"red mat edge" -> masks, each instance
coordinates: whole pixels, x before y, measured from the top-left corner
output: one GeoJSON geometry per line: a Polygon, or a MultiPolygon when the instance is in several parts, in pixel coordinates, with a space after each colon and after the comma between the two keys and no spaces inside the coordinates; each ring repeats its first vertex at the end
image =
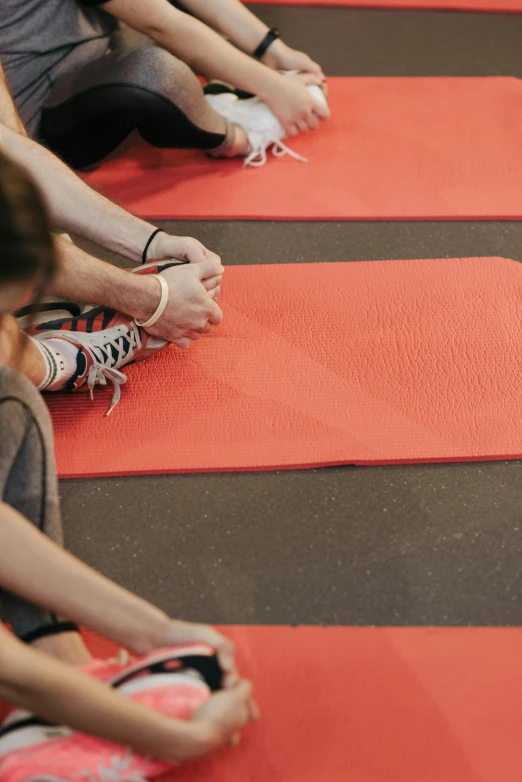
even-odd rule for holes
{"type": "Polygon", "coordinates": [[[451,12],[459,14],[472,13],[507,14],[517,14],[522,13],[522,9],[504,8],[464,7],[460,8],[450,5],[441,4],[434,7],[428,6],[421,3],[413,5],[403,5],[390,3],[389,5],[371,5],[354,2],[347,2],[343,4],[331,2],[323,2],[320,0],[313,0],[301,2],[278,2],[278,0],[247,0],[247,5],[267,5],[299,7],[352,8],[361,10],[386,10],[409,11],[420,11],[433,12],[440,11],[451,12]]]}
{"type": "MultiPolygon", "coordinates": [[[[257,215],[237,217],[214,215],[181,216],[172,214],[155,213],[142,213],[135,204],[128,207],[137,215],[146,220],[171,221],[200,221],[205,220],[235,222],[266,221],[299,223],[300,222],[420,222],[432,221],[437,222],[465,222],[469,221],[484,222],[510,222],[522,220],[522,208],[520,214],[509,216],[487,215],[471,216],[467,215],[461,216],[404,216],[396,217],[388,215],[377,217],[355,216],[351,217],[329,216],[300,217],[290,216],[269,216],[257,215]]],[[[99,185],[98,190],[103,195],[104,189],[99,185]]]]}
{"type": "Polygon", "coordinates": [[[333,467],[372,467],[440,464],[460,464],[493,463],[505,461],[517,461],[522,460],[522,453],[513,455],[483,456],[472,458],[468,457],[427,458],[396,460],[362,461],[337,461],[313,462],[305,464],[276,466],[272,465],[265,465],[250,467],[213,468],[177,470],[144,470],[139,472],[133,471],[75,473],[58,473],[59,480],[65,480],[84,479],[110,477],[122,477],[160,475],[215,474],[295,471],[300,470],[319,469],[333,467]]]}

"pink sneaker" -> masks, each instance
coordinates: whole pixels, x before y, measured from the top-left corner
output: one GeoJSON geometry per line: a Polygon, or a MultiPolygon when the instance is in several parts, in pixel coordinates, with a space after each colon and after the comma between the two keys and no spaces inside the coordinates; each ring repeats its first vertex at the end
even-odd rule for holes
{"type": "MultiPolygon", "coordinates": [[[[170,767],[168,763],[139,755],[131,750],[72,730],[62,726],[53,725],[25,711],[18,710],[11,713],[0,728],[0,779],[4,782],[146,782],[164,774],[170,767]]],[[[84,672],[102,681],[138,703],[178,719],[189,719],[196,709],[207,700],[211,692],[220,688],[222,675],[213,650],[205,645],[192,645],[157,651],[140,659],[125,663],[94,661],[83,668],[84,672]]]]}

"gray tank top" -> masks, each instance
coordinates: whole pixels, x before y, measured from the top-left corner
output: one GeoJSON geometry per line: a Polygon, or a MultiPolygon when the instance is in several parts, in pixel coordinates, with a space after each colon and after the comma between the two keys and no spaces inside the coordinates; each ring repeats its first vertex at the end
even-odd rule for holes
{"type": "Polygon", "coordinates": [[[0,60],[17,107],[26,126],[33,135],[39,114],[48,94],[58,79],[73,68],[93,60],[107,51],[110,35],[117,27],[116,20],[98,7],[84,7],[79,0],[0,0],[0,60]]]}

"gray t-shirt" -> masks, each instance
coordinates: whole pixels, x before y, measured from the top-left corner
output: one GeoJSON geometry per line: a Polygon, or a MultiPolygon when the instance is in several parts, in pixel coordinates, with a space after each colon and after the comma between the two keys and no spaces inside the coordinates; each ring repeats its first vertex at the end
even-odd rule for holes
{"type": "Polygon", "coordinates": [[[0,61],[19,112],[29,133],[36,134],[41,110],[49,93],[58,79],[73,69],[101,56],[108,50],[110,36],[117,26],[116,20],[98,7],[87,7],[77,0],[0,0],[0,61]]]}

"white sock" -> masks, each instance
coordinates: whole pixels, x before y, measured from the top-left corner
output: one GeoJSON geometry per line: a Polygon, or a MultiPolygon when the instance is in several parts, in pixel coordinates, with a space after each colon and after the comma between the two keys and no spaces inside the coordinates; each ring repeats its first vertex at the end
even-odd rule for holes
{"type": "Polygon", "coordinates": [[[46,374],[43,380],[38,387],[39,390],[44,390],[57,391],[63,389],[67,383],[77,371],[77,364],[78,348],[67,340],[58,338],[47,338],[43,339],[31,338],[33,342],[39,350],[44,360],[46,368],[46,374]]]}

